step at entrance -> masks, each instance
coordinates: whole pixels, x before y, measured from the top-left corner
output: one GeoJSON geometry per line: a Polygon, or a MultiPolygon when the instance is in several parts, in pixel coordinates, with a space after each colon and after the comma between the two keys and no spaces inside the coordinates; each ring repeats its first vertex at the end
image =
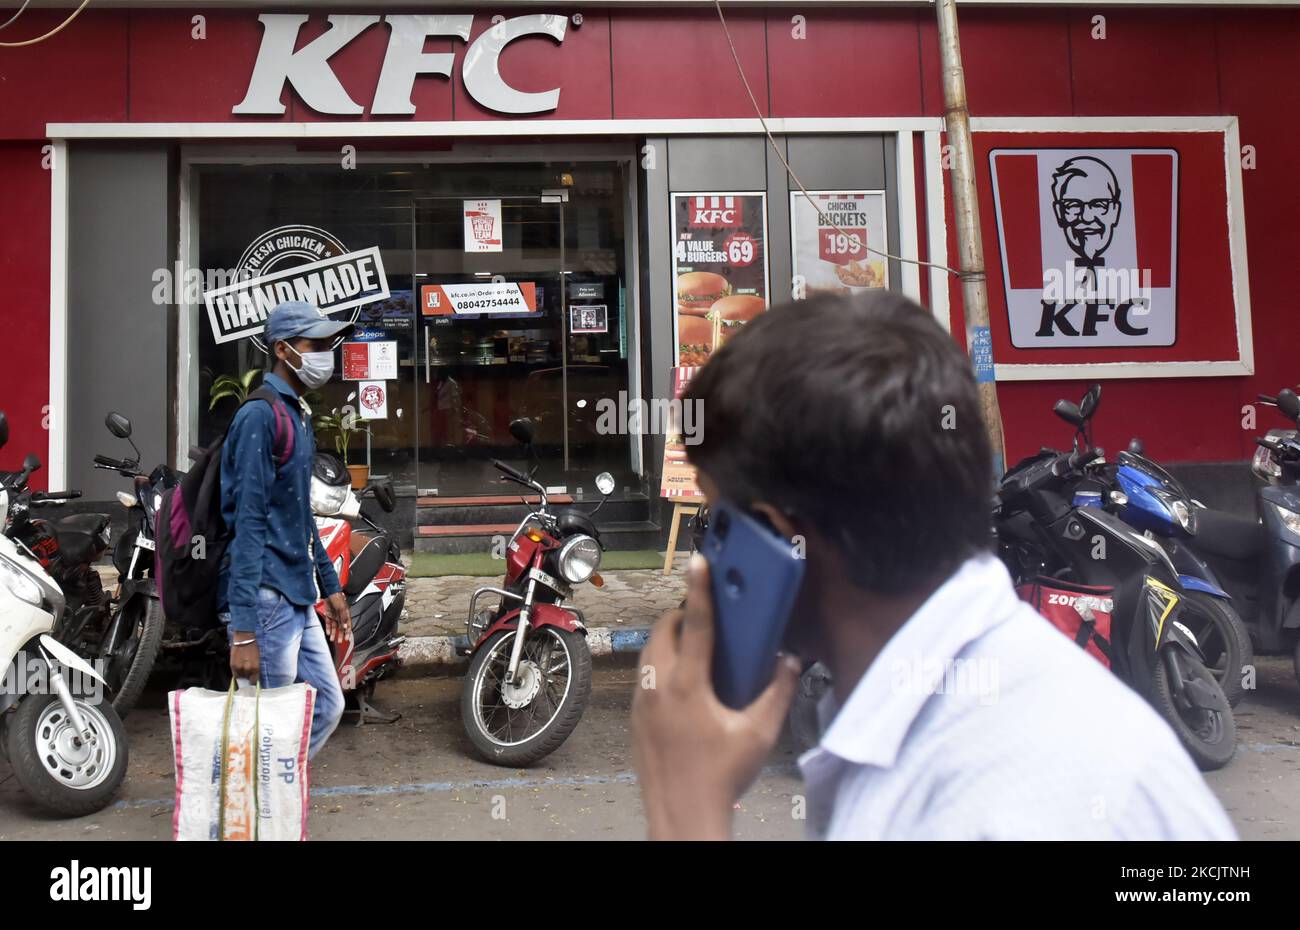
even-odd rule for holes
{"type": "MultiPolygon", "coordinates": [[[[518,495],[480,495],[455,497],[418,497],[414,543],[417,551],[451,554],[491,552],[493,538],[510,536],[527,513],[540,502],[534,494],[526,505],[518,495]]],[[[662,530],[650,518],[652,501],[644,495],[630,495],[622,498],[609,498],[595,518],[603,543],[607,550],[662,549],[662,530]]],[[[552,508],[576,504],[581,510],[591,512],[599,502],[599,498],[590,496],[578,501],[566,493],[547,496],[552,508]]]]}

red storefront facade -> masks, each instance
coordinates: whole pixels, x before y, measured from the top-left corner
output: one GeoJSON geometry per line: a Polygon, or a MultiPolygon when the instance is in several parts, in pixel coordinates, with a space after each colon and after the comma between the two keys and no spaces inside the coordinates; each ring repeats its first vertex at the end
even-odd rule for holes
{"type": "MultiPolygon", "coordinates": [[[[167,143],[181,156],[191,146],[291,146],[303,152],[437,149],[451,139],[575,142],[627,139],[637,150],[675,135],[761,138],[761,132],[713,10],[687,7],[545,7],[570,21],[562,42],[538,35],[517,39],[500,55],[500,75],[509,86],[532,92],[560,88],[557,107],[534,115],[502,115],[476,102],[461,77],[467,50],[494,22],[477,4],[469,40],[430,38],[423,51],[452,53],[450,77],[423,75],[413,82],[411,117],[371,113],[390,35],[382,22],[363,30],[328,61],[347,96],[364,110],[359,116],[321,114],[285,85],[283,115],[232,113],[247,92],[264,31],[258,6],[196,11],[160,8],[90,9],[58,36],[29,48],[0,48],[0,183],[6,215],[0,273],[7,289],[0,313],[9,342],[2,402],[11,421],[10,457],[32,449],[47,453],[52,481],[68,474],[59,363],[78,337],[67,325],[67,283],[79,270],[66,262],[68,186],[79,182],[58,160],[71,150],[167,143]]],[[[1057,397],[1077,397],[1094,376],[1107,378],[1096,440],[1110,450],[1140,433],[1152,454],[1165,461],[1214,462],[1248,459],[1256,430],[1243,426],[1243,406],[1297,380],[1291,347],[1292,268],[1300,247],[1291,156],[1300,142],[1291,115],[1300,103],[1292,62],[1300,40],[1300,9],[1011,7],[964,3],[959,10],[967,86],[982,164],[981,205],[991,288],[994,362],[1016,365],[1001,276],[998,209],[988,177],[990,155],[1032,129],[1042,149],[1084,130],[1096,147],[1122,148],[1147,131],[1152,149],[1179,151],[1176,209],[1185,220],[1200,213],[1214,232],[1201,241],[1184,223],[1171,270],[1182,302],[1174,347],[1133,350],[1044,349],[1026,359],[1068,368],[999,369],[999,392],[1010,460],[1064,437],[1050,410],[1057,397]],[[1194,134],[1200,146],[1179,147],[1194,134]]],[[[847,132],[888,136],[897,149],[895,184],[901,254],[953,264],[956,253],[943,163],[941,84],[932,9],[921,5],[727,6],[731,34],[763,114],[782,138],[847,132]]],[[[671,360],[672,329],[649,324],[673,310],[658,298],[672,283],[643,281],[632,313],[640,315],[645,395],[658,391],[671,360]]],[[[955,278],[902,268],[896,284],[918,296],[962,333],[960,294],[955,278]]],[[[67,12],[45,10],[25,15],[25,38],[58,24],[67,12]]],[[[327,32],[326,12],[313,12],[299,35],[298,48],[327,32]]],[[[378,16],[414,12],[397,5],[348,12],[378,16]]],[[[505,17],[538,12],[542,7],[511,5],[505,17]]],[[[789,283],[774,272],[770,292],[779,296],[789,283]]]]}

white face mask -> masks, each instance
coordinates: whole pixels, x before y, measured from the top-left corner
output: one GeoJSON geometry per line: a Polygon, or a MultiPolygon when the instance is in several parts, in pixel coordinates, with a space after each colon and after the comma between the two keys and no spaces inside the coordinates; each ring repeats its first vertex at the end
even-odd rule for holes
{"type": "Polygon", "coordinates": [[[304,386],[311,390],[319,388],[329,381],[334,371],[334,357],[332,351],[302,353],[286,342],[287,347],[301,358],[301,367],[294,369],[295,373],[304,386]]]}

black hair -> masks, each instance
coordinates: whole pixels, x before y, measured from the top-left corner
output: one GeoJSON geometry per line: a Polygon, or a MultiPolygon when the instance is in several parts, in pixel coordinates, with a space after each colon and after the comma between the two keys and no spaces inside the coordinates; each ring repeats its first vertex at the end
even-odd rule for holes
{"type": "Polygon", "coordinates": [[[991,538],[992,458],[970,360],[927,310],[898,294],[882,291],[852,298],[823,295],[774,307],[748,323],[716,352],[691,381],[684,400],[699,403],[703,426],[700,443],[688,447],[691,462],[707,472],[724,498],[743,508],[761,500],[812,526],[832,545],[841,546],[850,580],[863,590],[887,595],[912,593],[945,576],[975,552],[988,548],[991,538]]]}

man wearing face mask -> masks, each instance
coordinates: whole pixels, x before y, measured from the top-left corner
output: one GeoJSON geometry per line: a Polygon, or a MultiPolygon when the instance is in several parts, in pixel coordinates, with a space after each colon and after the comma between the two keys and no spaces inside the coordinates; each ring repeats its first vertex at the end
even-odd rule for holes
{"type": "Polygon", "coordinates": [[[244,403],[231,424],[222,452],[222,517],[234,533],[221,576],[221,600],[229,626],[231,673],[271,689],[304,680],[316,689],[309,754],[314,757],[338,724],[345,704],[330,649],[312,606],[325,595],[329,638],[338,643],[350,636],[350,614],[335,571],[319,538],[310,505],[310,484],[315,447],[309,408],[300,396],[327,383],[333,374],[333,340],[352,328],[351,324],[331,320],[307,302],[291,301],[276,306],[268,316],[264,337],[274,361],[262,384],[276,392],[280,405],[282,465],[277,463],[276,436],[277,411],[267,402],[244,403]],[[286,443],[283,434],[286,419],[291,433],[286,443]]]}

